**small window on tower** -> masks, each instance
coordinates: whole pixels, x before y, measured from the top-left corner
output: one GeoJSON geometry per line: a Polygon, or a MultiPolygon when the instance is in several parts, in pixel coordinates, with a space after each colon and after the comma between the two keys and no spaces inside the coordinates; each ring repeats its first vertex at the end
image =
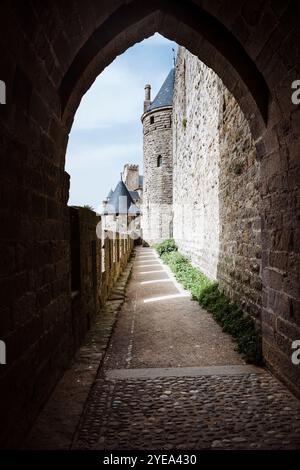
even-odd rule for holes
{"type": "Polygon", "coordinates": [[[162,157],[160,154],[157,158],[157,167],[161,167],[162,165],[162,157]]]}
{"type": "Polygon", "coordinates": [[[150,119],[150,124],[154,124],[154,116],[151,116],[150,119]]]}

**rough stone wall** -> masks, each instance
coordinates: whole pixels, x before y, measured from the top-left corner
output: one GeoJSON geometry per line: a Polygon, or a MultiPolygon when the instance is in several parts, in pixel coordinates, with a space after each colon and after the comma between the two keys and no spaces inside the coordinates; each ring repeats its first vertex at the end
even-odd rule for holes
{"type": "Polygon", "coordinates": [[[218,160],[220,151],[218,124],[221,103],[220,86],[220,81],[213,71],[204,66],[198,59],[190,54],[185,49],[180,48],[177,61],[173,102],[173,189],[174,211],[174,236],[181,252],[190,256],[193,263],[201,267],[202,271],[210,277],[216,279],[217,273],[219,242],[219,182],[218,178],[219,172],[218,160]]]}
{"type": "Polygon", "coordinates": [[[222,105],[218,127],[220,144],[219,165],[219,219],[220,223],[219,244],[219,256],[217,277],[221,286],[233,300],[260,322],[261,318],[262,285],[261,278],[261,212],[260,179],[260,163],[257,159],[253,140],[251,136],[248,124],[236,101],[223,85],[221,89],[222,105]]]}
{"type": "Polygon", "coordinates": [[[261,236],[260,216],[261,210],[259,190],[260,173],[254,145],[248,125],[238,105],[216,74],[183,48],[179,49],[176,71],[173,110],[173,154],[174,164],[173,187],[174,211],[174,236],[180,250],[191,258],[192,262],[211,278],[218,280],[222,289],[245,310],[256,318],[260,316],[261,304],[261,236]]]}
{"type": "Polygon", "coordinates": [[[125,267],[133,247],[133,240],[127,235],[122,235],[104,230],[101,224],[101,218],[93,211],[81,208],[76,208],[70,207],[71,223],[71,233],[78,232],[78,236],[75,244],[71,241],[71,245],[73,253],[71,257],[71,277],[76,277],[78,282],[71,294],[72,302],[72,328],[73,354],[77,351],[81,344],[94,319],[100,312],[112,290],[119,276],[125,267]]]}
{"type": "Polygon", "coordinates": [[[172,202],[173,198],[172,187],[172,177],[173,173],[172,156],[172,108],[161,108],[157,110],[142,116],[144,140],[144,178],[142,218],[143,239],[150,244],[152,244],[168,238],[172,235],[172,202]],[[161,157],[161,165],[158,167],[158,158],[161,157]],[[150,117],[154,116],[154,121],[151,125],[150,117]]]}
{"type": "Polygon", "coordinates": [[[80,346],[94,318],[99,311],[101,304],[101,297],[97,294],[101,289],[101,272],[96,267],[101,265],[102,252],[100,239],[97,239],[95,227],[100,220],[93,211],[81,208],[74,208],[70,207],[71,223],[71,268],[72,278],[77,277],[77,285],[72,287],[72,325],[73,347],[74,354],[80,346]],[[78,233],[76,243],[72,243],[72,234],[78,233]]]}

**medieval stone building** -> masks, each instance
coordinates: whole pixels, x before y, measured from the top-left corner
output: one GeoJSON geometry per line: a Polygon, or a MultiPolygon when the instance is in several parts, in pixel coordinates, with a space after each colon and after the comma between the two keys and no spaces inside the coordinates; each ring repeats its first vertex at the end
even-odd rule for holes
{"type": "Polygon", "coordinates": [[[140,214],[141,212],[141,206],[143,198],[143,176],[139,174],[139,165],[126,164],[121,174],[121,178],[114,191],[111,189],[103,203],[102,220],[102,228],[113,232],[126,233],[130,233],[133,239],[141,238],[140,214]]]}

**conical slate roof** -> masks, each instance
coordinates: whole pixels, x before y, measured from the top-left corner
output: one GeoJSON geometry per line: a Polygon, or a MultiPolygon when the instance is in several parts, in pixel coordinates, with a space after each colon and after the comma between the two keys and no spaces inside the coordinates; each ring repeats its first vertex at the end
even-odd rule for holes
{"type": "Polygon", "coordinates": [[[124,214],[128,213],[128,209],[130,208],[131,204],[135,204],[126,186],[123,181],[120,181],[116,187],[114,191],[109,200],[107,207],[105,211],[106,214],[124,214]]]}
{"type": "Polygon", "coordinates": [[[175,75],[175,68],[173,68],[169,73],[167,77],[155,98],[151,104],[148,108],[146,112],[148,112],[161,107],[172,106],[173,95],[175,75]]]}

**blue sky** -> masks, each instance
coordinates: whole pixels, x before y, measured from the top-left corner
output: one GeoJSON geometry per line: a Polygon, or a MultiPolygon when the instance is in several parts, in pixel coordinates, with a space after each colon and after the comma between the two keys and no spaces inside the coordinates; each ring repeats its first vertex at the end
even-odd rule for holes
{"type": "Polygon", "coordinates": [[[172,47],[176,49],[178,45],[157,34],[133,46],[120,56],[101,73],[83,98],[76,114],[69,140],[66,161],[66,171],[71,175],[71,181],[69,205],[81,205],[88,204],[100,211],[102,201],[112,187],[114,189],[120,178],[120,173],[125,163],[134,163],[139,164],[142,172],[143,151],[142,128],[140,118],[143,111],[144,87],[146,83],[150,83],[152,87],[152,101],[173,65],[172,47]]]}

